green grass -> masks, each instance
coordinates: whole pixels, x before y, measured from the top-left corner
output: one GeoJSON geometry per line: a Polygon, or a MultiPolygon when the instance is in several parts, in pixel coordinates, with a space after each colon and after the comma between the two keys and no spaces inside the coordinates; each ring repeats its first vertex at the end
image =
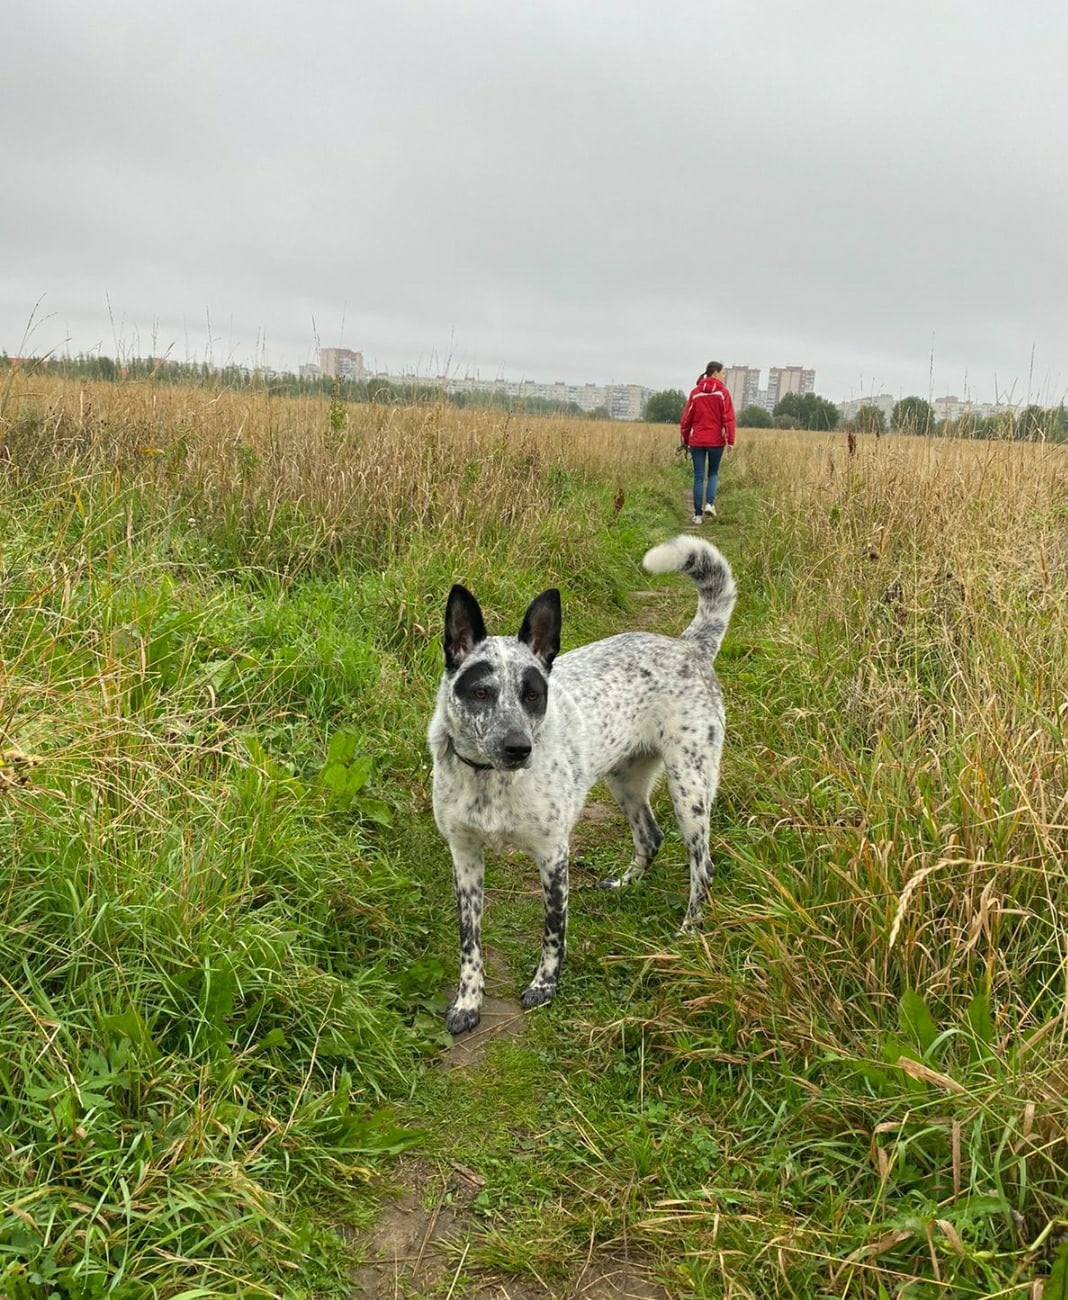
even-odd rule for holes
{"type": "MultiPolygon", "coordinates": [[[[623,896],[584,887],[620,868],[630,839],[620,820],[582,824],[576,837],[569,957],[560,997],[466,1074],[431,1069],[456,955],[449,858],[431,820],[424,734],[438,678],[443,593],[458,579],[477,591],[493,628],[516,626],[531,595],[551,583],[563,587],[567,646],[628,626],[638,615],[679,630],[692,616],[692,590],[664,581],[654,602],[630,602],[645,547],[678,529],[687,480],[654,430],[261,400],[119,385],[83,391],[40,382],[0,393],[8,456],[0,482],[0,1020],[0,1296],[343,1296],[354,1251],[338,1229],[369,1224],[400,1150],[473,1168],[484,1179],[456,1286],[516,1274],[566,1287],[591,1248],[637,1253],[674,1296],[1026,1296],[1037,1278],[1059,1296],[1066,1263],[1065,826],[1068,617],[1063,463],[1054,449],[881,441],[848,462],[832,437],[747,433],[725,468],[716,537],[735,566],[741,599],[719,659],[731,728],[712,836],[718,878],[702,936],[674,939],[687,888],[684,855],[662,795],[665,846],[654,870],[623,896]]],[[[491,861],[486,934],[518,992],[535,964],[542,917],[530,865],[511,857],[491,861]]]]}

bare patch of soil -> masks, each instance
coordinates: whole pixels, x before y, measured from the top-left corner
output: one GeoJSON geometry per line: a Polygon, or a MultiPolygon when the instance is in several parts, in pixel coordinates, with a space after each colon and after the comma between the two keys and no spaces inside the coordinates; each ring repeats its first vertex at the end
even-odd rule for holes
{"type": "Polygon", "coordinates": [[[482,1005],[480,1022],[473,1030],[453,1038],[451,1044],[440,1053],[437,1064],[444,1069],[469,1069],[480,1063],[491,1043],[498,1038],[510,1038],[522,1032],[526,1014],[516,999],[491,994],[489,990],[501,991],[515,986],[513,975],[500,951],[491,945],[484,948],[486,967],[487,992],[482,1005]]]}
{"type": "Polygon", "coordinates": [[[466,1257],[466,1243],[480,1228],[470,1206],[486,1182],[474,1171],[455,1163],[439,1171],[422,1159],[403,1160],[398,1170],[399,1194],[384,1207],[371,1237],[368,1261],[353,1273],[352,1300],[427,1300],[431,1297],[449,1297],[453,1300],[669,1300],[667,1291],[650,1281],[639,1262],[610,1255],[591,1254],[574,1280],[552,1288],[533,1278],[493,1277],[458,1287],[466,1257]]]}
{"type": "Polygon", "coordinates": [[[540,1286],[530,1289],[524,1280],[505,1289],[481,1283],[475,1290],[456,1290],[454,1284],[464,1266],[464,1241],[476,1226],[469,1205],[484,1185],[484,1180],[474,1172],[456,1164],[442,1173],[421,1159],[404,1160],[398,1170],[399,1194],[384,1206],[371,1237],[368,1261],[353,1274],[352,1300],[418,1300],[437,1295],[478,1300],[496,1300],[510,1295],[515,1300],[544,1300],[549,1293],[540,1286]]]}
{"type": "MultiPolygon", "coordinates": [[[[396,1193],[383,1207],[367,1242],[366,1260],[352,1275],[352,1300],[429,1300],[432,1296],[458,1300],[668,1300],[667,1292],[649,1280],[638,1262],[613,1254],[591,1252],[574,1280],[553,1288],[531,1277],[495,1276],[461,1286],[469,1242],[483,1230],[471,1204],[486,1185],[486,1179],[473,1169],[452,1160],[438,1168],[423,1158],[406,1157],[395,1167],[396,1193]]],[[[455,1039],[441,1054],[440,1069],[471,1071],[479,1065],[493,1040],[522,1033],[526,1016],[516,1000],[486,996],[477,1029],[455,1039]]],[[[486,953],[498,983],[512,978],[501,955],[495,951],[486,953]]]]}
{"type": "Polygon", "coordinates": [[[662,1287],[650,1281],[645,1271],[638,1262],[624,1258],[605,1257],[594,1255],[566,1294],[569,1300],[668,1300],[668,1294],[662,1287]]]}
{"type": "Polygon", "coordinates": [[[439,1063],[444,1069],[468,1069],[480,1062],[491,1042],[498,1037],[512,1037],[522,1032],[525,1014],[518,1001],[486,996],[482,1005],[480,1022],[474,1029],[455,1038],[450,1046],[443,1050],[439,1063]]]}
{"type": "Polygon", "coordinates": [[[618,807],[613,803],[593,801],[587,803],[580,813],[579,823],[607,824],[617,820],[622,821],[622,815],[618,807]]]}

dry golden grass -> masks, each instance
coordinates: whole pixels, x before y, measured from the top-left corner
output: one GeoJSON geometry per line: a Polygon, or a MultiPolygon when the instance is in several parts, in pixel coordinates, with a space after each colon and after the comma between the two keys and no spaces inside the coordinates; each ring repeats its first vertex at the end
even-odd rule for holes
{"type": "Polygon", "coordinates": [[[748,474],[767,488],[765,509],[778,517],[760,528],[781,539],[762,565],[781,602],[769,632],[806,677],[794,709],[823,715],[799,727],[815,745],[828,789],[828,835],[854,843],[848,876],[878,899],[872,925],[853,934],[867,962],[878,950],[879,982],[892,986],[887,964],[909,971],[916,986],[945,991],[959,972],[956,956],[977,952],[1011,984],[1001,945],[1015,907],[1036,908],[1035,926],[1060,930],[1055,900],[1068,836],[1068,447],[890,438],[863,440],[857,457],[847,457],[843,440],[830,435],[746,433],[740,455],[748,474]]]}
{"type": "Polygon", "coordinates": [[[428,521],[433,508],[435,527],[459,520],[474,503],[484,516],[535,508],[544,497],[552,466],[609,477],[650,470],[673,442],[667,430],[608,423],[526,416],[497,411],[461,410],[445,404],[411,407],[348,405],[333,424],[327,399],[272,397],[260,392],[157,385],[153,382],[112,383],[68,381],[15,372],[0,390],[0,433],[11,457],[31,465],[36,457],[152,472],[157,461],[169,475],[200,485],[209,495],[239,490],[269,508],[283,502],[305,504],[325,525],[356,510],[370,511],[408,529],[428,521]]]}
{"type": "Polygon", "coordinates": [[[263,393],[137,383],[79,383],[17,374],[0,397],[0,439],[12,470],[28,481],[40,473],[48,478],[111,475],[115,484],[153,495],[152,513],[171,510],[212,545],[218,568],[247,564],[290,575],[318,567],[393,569],[400,556],[413,556],[412,579],[398,598],[398,636],[438,618],[434,602],[445,571],[473,580],[492,556],[501,572],[525,566],[572,572],[588,548],[588,505],[576,508],[573,488],[584,483],[586,501],[599,494],[608,515],[669,456],[675,437],[669,429],[648,430],[619,424],[538,418],[497,411],[464,411],[445,404],[410,407],[355,405],[333,407],[324,399],[273,397],[263,393]]]}

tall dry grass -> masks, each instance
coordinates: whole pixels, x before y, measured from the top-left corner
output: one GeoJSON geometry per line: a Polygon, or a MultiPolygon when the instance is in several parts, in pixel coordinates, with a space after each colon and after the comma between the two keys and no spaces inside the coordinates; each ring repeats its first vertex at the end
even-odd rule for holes
{"type": "Polygon", "coordinates": [[[771,605],[760,626],[761,656],[777,658],[774,725],[768,727],[759,703],[740,701],[746,725],[761,730],[756,751],[785,775],[797,769],[802,779],[777,788],[782,823],[823,841],[818,858],[797,865],[799,899],[847,897],[848,914],[841,938],[883,992],[907,984],[948,999],[972,987],[964,969],[985,973],[1025,1022],[1043,1007],[1064,1039],[1065,968],[1056,955],[1065,947],[1063,866],[1068,843],[1068,456],[1063,446],[889,438],[863,440],[855,458],[835,436],[754,432],[745,435],[738,468],[763,488],[762,517],[739,546],[751,549],[744,562],[771,605]],[[1017,957],[1042,953],[1036,969],[1017,957]]]}
{"type": "MultiPolygon", "coordinates": [[[[887,438],[862,440],[854,457],[836,435],[752,431],[742,436],[730,473],[735,485],[759,494],[759,504],[731,550],[741,570],[739,608],[720,659],[731,729],[717,832],[726,875],[713,901],[710,936],[699,952],[664,958],[673,988],[658,1022],[662,1050],[675,1062],[722,1061],[749,1082],[724,1124],[746,1148],[779,1104],[794,1177],[793,1209],[774,1229],[779,1285],[794,1285],[820,1259],[822,1284],[835,1294],[881,1294],[908,1281],[978,1296],[1046,1274],[1057,1257],[1057,1226],[1068,1213],[1068,881],[1068,453],[1062,446],[887,438]],[[870,1226],[859,1231],[852,1209],[860,1205],[870,1226]]],[[[699,1196],[649,1217],[650,1228],[693,1223],[712,1206],[699,1196]]],[[[725,1266],[720,1283],[747,1296],[753,1275],[725,1266]]],[[[694,1248],[716,1258],[715,1234],[696,1230],[694,1248]]],[[[736,1219],[722,1239],[751,1232],[736,1219]]]]}
{"type": "Polygon", "coordinates": [[[649,439],[620,424],[545,419],[492,411],[463,411],[446,404],[411,407],[332,404],[324,399],[271,397],[261,393],[159,386],[151,382],[117,384],[64,381],[14,373],[0,397],[0,434],[10,464],[26,475],[67,462],[78,474],[106,470],[177,494],[212,527],[227,525],[268,535],[286,518],[296,523],[320,552],[346,546],[386,556],[405,549],[421,531],[465,538],[473,549],[497,540],[502,528],[535,531],[576,474],[628,481],[649,470],[663,457],[664,435],[649,439]]]}

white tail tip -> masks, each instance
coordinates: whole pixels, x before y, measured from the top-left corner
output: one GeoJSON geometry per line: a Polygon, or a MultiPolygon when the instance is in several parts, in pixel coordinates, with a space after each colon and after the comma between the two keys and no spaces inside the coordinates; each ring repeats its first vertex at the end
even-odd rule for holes
{"type": "Polygon", "coordinates": [[[643,566],[646,571],[655,574],[663,574],[677,572],[681,569],[691,551],[690,539],[685,537],[676,537],[654,547],[647,552],[643,559],[643,566]]]}

